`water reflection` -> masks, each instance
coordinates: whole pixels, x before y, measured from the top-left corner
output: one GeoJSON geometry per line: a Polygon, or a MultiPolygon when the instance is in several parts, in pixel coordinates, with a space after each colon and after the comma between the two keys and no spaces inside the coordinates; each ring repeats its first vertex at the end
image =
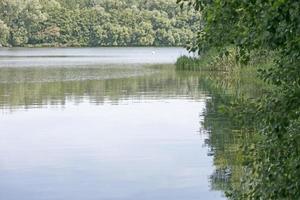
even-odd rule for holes
{"type": "Polygon", "coordinates": [[[198,90],[199,76],[189,73],[175,73],[173,66],[110,66],[90,67],[66,68],[0,68],[0,104],[1,108],[0,119],[0,199],[13,200],[63,200],[67,199],[78,200],[84,199],[89,200],[130,200],[134,199],[153,200],[169,200],[223,199],[222,192],[212,191],[209,177],[214,171],[213,158],[207,156],[207,148],[202,145],[209,135],[203,134],[199,135],[199,121],[204,121],[202,116],[208,96],[204,90],[198,90]]]}
{"type": "Polygon", "coordinates": [[[0,68],[0,107],[5,108],[25,108],[40,107],[44,105],[63,105],[68,101],[73,101],[78,103],[84,100],[96,104],[102,104],[106,102],[117,104],[120,100],[133,99],[153,99],[176,98],[191,98],[198,99],[205,96],[204,92],[197,89],[198,80],[197,76],[193,76],[190,74],[177,74],[171,66],[166,66],[162,68],[158,66],[132,67],[130,66],[120,66],[104,67],[103,66],[96,68],[0,68]]]}
{"type": "MultiPolygon", "coordinates": [[[[251,87],[247,82],[243,82],[239,80],[235,80],[235,77],[229,77],[228,74],[214,72],[209,74],[205,73],[202,75],[199,84],[203,88],[210,91],[211,98],[206,101],[206,108],[203,114],[204,118],[201,127],[204,132],[208,134],[209,137],[204,141],[209,150],[208,155],[214,157],[214,164],[216,168],[211,176],[211,180],[213,189],[227,192],[229,194],[242,190],[244,186],[240,179],[245,175],[245,159],[248,155],[246,148],[253,144],[254,137],[255,135],[251,126],[247,127],[247,123],[251,124],[252,118],[247,119],[241,119],[233,116],[238,113],[235,106],[231,106],[235,99],[238,99],[238,96],[243,94],[243,92],[253,97],[262,92],[264,92],[254,82],[251,87]]],[[[240,104],[240,109],[243,109],[242,104],[240,104]]]]}

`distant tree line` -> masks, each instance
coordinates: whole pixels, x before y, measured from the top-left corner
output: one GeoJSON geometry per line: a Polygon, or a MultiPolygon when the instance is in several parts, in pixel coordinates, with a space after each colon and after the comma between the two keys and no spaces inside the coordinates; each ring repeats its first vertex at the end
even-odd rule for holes
{"type": "Polygon", "coordinates": [[[150,1],[146,0],[0,0],[0,45],[3,46],[181,46],[185,45],[195,37],[197,31],[200,15],[186,10],[181,10],[174,0],[154,0],[150,1]]]}

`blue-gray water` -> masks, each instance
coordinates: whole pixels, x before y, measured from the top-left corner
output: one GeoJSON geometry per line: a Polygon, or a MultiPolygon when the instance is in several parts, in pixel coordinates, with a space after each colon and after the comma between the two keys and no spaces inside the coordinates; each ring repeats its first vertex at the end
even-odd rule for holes
{"type": "Polygon", "coordinates": [[[204,143],[208,137],[201,124],[206,103],[210,96],[207,92],[198,89],[199,80],[196,74],[175,72],[173,64],[178,56],[188,53],[182,48],[94,48],[90,49],[0,49],[0,199],[7,200],[132,200],[187,200],[210,199],[215,200],[224,199],[222,192],[211,190],[210,176],[214,173],[213,158],[207,155],[210,149],[204,143]]]}
{"type": "Polygon", "coordinates": [[[0,67],[39,67],[47,65],[47,66],[60,67],[87,66],[94,66],[108,64],[133,64],[137,65],[142,64],[161,64],[174,63],[179,55],[187,55],[188,53],[185,49],[181,48],[131,48],[112,48],[106,47],[108,48],[37,48],[33,49],[23,48],[0,48],[0,67]]]}

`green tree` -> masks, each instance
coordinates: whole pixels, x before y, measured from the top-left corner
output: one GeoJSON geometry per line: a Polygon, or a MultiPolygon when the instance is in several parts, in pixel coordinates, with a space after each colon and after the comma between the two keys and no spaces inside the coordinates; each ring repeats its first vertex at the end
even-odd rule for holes
{"type": "Polygon", "coordinates": [[[9,33],[9,28],[1,19],[0,22],[0,46],[6,46],[8,45],[9,33]]]}
{"type": "Polygon", "coordinates": [[[76,46],[137,46],[155,45],[159,46],[168,45],[184,45],[189,38],[183,34],[179,36],[177,33],[173,35],[176,29],[186,30],[184,32],[191,28],[186,25],[191,25],[192,31],[196,36],[195,28],[197,24],[197,20],[192,19],[190,15],[198,19],[199,15],[194,12],[187,15],[182,13],[173,0],[164,1],[160,0],[153,1],[141,0],[0,0],[0,18],[6,25],[10,32],[8,40],[8,45],[17,46],[76,46]],[[180,22],[176,23],[176,17],[180,22]],[[160,40],[155,38],[160,36],[160,40]],[[179,37],[183,38],[179,41],[179,37]]]}
{"type": "Polygon", "coordinates": [[[28,33],[26,29],[22,27],[18,28],[11,30],[11,44],[14,46],[24,46],[28,41],[28,33]]]}
{"type": "Polygon", "coordinates": [[[240,188],[229,193],[233,199],[300,199],[300,150],[300,92],[300,20],[299,16],[300,10],[300,2],[296,0],[256,0],[250,1],[230,0],[181,0],[181,5],[187,4],[193,5],[195,9],[201,12],[202,19],[196,43],[190,50],[199,52],[200,54],[211,48],[225,49],[229,46],[234,46],[238,50],[237,59],[242,63],[246,63],[249,59],[250,51],[272,51],[276,55],[274,59],[274,66],[260,71],[260,77],[267,82],[275,87],[274,92],[262,96],[256,103],[256,116],[259,118],[257,127],[261,140],[253,145],[256,147],[251,150],[251,156],[248,161],[249,165],[245,166],[246,173],[240,188]]]}

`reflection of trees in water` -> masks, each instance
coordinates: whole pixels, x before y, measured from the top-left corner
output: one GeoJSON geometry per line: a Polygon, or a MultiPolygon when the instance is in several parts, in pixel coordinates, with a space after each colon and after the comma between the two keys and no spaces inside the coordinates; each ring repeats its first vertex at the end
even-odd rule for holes
{"type": "Polygon", "coordinates": [[[50,104],[63,105],[69,100],[80,103],[85,99],[96,104],[101,104],[105,102],[118,103],[119,100],[130,99],[141,99],[145,97],[153,99],[172,98],[172,97],[185,96],[196,97],[203,94],[197,89],[198,77],[191,73],[176,73],[172,67],[161,68],[155,67],[131,67],[121,66],[123,67],[101,68],[59,68],[61,69],[41,68],[1,69],[0,82],[0,103],[2,107],[16,107],[21,106],[25,107],[38,106],[50,104]]]}
{"type": "MultiPolygon", "coordinates": [[[[34,106],[50,105],[64,105],[68,101],[79,103],[86,100],[96,104],[102,104],[106,102],[118,104],[120,100],[133,99],[133,100],[146,99],[158,99],[187,97],[196,99],[207,95],[206,91],[210,91],[211,98],[207,99],[206,106],[206,110],[204,114],[203,131],[209,134],[209,138],[205,140],[205,145],[209,147],[208,156],[214,156],[215,171],[211,176],[212,189],[226,191],[235,184],[238,188],[238,181],[243,173],[242,167],[243,157],[240,146],[244,144],[248,136],[240,127],[229,118],[228,114],[220,112],[220,109],[228,104],[232,99],[228,92],[217,88],[213,83],[200,74],[195,72],[178,72],[174,71],[173,67],[153,67],[149,67],[95,68],[84,69],[72,68],[51,69],[49,68],[40,69],[36,68],[28,69],[0,69],[0,103],[2,108],[14,108],[21,107],[30,108],[34,106]]],[[[224,81],[223,77],[218,77],[218,79],[224,81]]],[[[224,83],[229,87],[230,83],[224,83]]]]}
{"type": "Polygon", "coordinates": [[[206,108],[204,115],[203,127],[209,135],[209,138],[205,142],[208,147],[208,156],[214,156],[214,164],[216,169],[210,178],[211,182],[212,189],[226,191],[229,187],[232,179],[231,175],[232,165],[237,161],[235,156],[237,148],[237,144],[233,142],[235,135],[231,131],[232,125],[227,117],[218,112],[218,109],[222,102],[218,97],[214,96],[209,100],[207,101],[206,108]]]}
{"type": "Polygon", "coordinates": [[[214,156],[214,164],[216,169],[211,176],[211,180],[212,190],[231,191],[232,189],[236,189],[240,187],[240,178],[243,176],[244,172],[243,164],[245,155],[241,147],[244,146],[249,146],[252,140],[251,132],[245,128],[241,128],[241,120],[237,120],[233,115],[238,114],[231,107],[233,99],[235,99],[237,95],[242,95],[244,91],[253,96],[260,92],[257,88],[257,85],[248,86],[247,82],[243,83],[242,81],[227,77],[225,73],[216,77],[212,75],[209,79],[208,76],[202,76],[205,78],[200,79],[200,86],[211,93],[211,98],[206,101],[206,109],[204,113],[204,117],[203,126],[204,132],[208,133],[209,137],[205,142],[208,147],[208,156],[214,156]],[[229,83],[225,80],[230,79],[229,83]],[[254,91],[249,91],[249,90],[257,89],[254,91]],[[235,84],[237,80],[239,84],[235,84]]]}
{"type": "Polygon", "coordinates": [[[220,190],[225,191],[229,189],[229,183],[231,175],[231,168],[219,168],[217,169],[216,169],[210,177],[210,178],[212,185],[212,189],[215,190],[220,190]]]}

